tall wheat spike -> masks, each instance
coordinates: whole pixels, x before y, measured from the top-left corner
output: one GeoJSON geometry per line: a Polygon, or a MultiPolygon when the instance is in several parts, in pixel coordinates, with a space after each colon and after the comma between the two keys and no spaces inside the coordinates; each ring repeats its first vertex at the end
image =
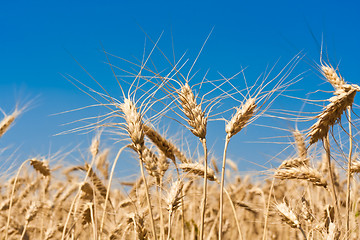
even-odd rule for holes
{"type": "MultiPolygon", "coordinates": [[[[218,232],[220,240],[222,239],[223,229],[222,230],[223,212],[223,197],[224,187],[225,175],[226,157],[228,145],[230,141],[231,137],[238,133],[247,125],[249,121],[253,116],[256,110],[257,106],[256,102],[256,98],[250,98],[243,102],[240,107],[236,109],[236,113],[232,116],[231,120],[227,122],[225,128],[225,132],[227,133],[225,143],[223,157],[222,169],[220,187],[220,203],[219,226],[219,230],[218,232]]],[[[240,234],[240,240],[242,237],[240,234]]]]}
{"type": "Polygon", "coordinates": [[[208,155],[206,140],[207,122],[208,119],[201,107],[201,102],[199,105],[196,101],[194,94],[187,81],[184,85],[182,85],[180,90],[178,93],[182,112],[186,115],[188,123],[190,127],[190,131],[196,136],[197,136],[202,144],[204,151],[204,164],[205,162],[204,171],[204,176],[203,195],[201,211],[200,239],[203,240],[204,232],[204,224],[206,207],[207,195],[207,190],[208,186],[207,185],[208,155]]]}
{"type": "Polygon", "coordinates": [[[19,116],[23,109],[18,109],[16,108],[10,115],[6,115],[6,113],[4,117],[0,122],[0,139],[10,127],[18,116],[19,116]]]}
{"type": "Polygon", "coordinates": [[[299,167],[295,167],[284,169],[278,169],[275,174],[275,177],[281,179],[298,179],[310,181],[312,183],[317,186],[321,186],[325,188],[327,187],[327,183],[325,179],[322,176],[320,172],[319,172],[315,169],[308,167],[301,166],[299,167]]]}
{"type": "Polygon", "coordinates": [[[302,228],[297,216],[294,213],[289,207],[286,203],[279,203],[281,204],[276,204],[276,208],[283,221],[293,228],[298,228],[301,232],[303,235],[304,239],[307,239],[306,235],[303,229],[302,228]]]}
{"type": "Polygon", "coordinates": [[[181,88],[181,89],[179,93],[180,105],[181,103],[183,113],[185,114],[188,119],[187,121],[190,127],[191,132],[196,136],[201,139],[203,139],[206,137],[207,123],[207,117],[205,117],[205,112],[203,112],[201,108],[201,104],[197,104],[195,97],[188,83],[186,82],[181,88]]]}

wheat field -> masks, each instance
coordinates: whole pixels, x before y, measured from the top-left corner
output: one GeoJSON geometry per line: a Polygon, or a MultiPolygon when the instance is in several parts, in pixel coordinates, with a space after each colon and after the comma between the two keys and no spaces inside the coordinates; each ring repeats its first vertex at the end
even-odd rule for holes
{"type": "MultiPolygon", "coordinates": [[[[115,98],[99,85],[99,90],[88,88],[80,81],[70,76],[63,76],[96,100],[96,106],[106,109],[107,113],[94,117],[92,122],[70,132],[90,130],[93,137],[91,145],[81,153],[89,157],[81,165],[64,166],[60,163],[49,163],[46,158],[30,158],[23,162],[19,168],[1,181],[0,214],[0,239],[180,239],[184,240],[239,239],[359,239],[359,193],[360,187],[357,176],[360,171],[360,164],[357,153],[357,116],[353,109],[356,93],[360,90],[359,86],[345,81],[338,68],[323,59],[312,67],[318,74],[319,81],[325,81],[333,87],[328,99],[299,100],[316,105],[319,111],[315,113],[291,112],[275,115],[269,112],[274,102],[301,79],[301,75],[292,76],[292,71],[302,59],[302,54],[297,55],[272,77],[266,74],[255,81],[249,81],[246,87],[240,90],[230,77],[213,81],[191,75],[195,62],[184,72],[185,61],[169,62],[170,68],[167,72],[158,71],[151,63],[151,53],[138,63],[129,63],[138,69],[134,72],[121,69],[111,62],[117,57],[104,51],[109,65],[119,86],[121,98],[115,98]],[[289,142],[292,154],[281,159],[278,165],[265,171],[265,177],[258,179],[239,172],[236,164],[227,158],[227,151],[231,152],[233,139],[259,118],[269,117],[274,118],[284,118],[293,123],[294,128],[287,129],[289,142]],[[216,154],[222,158],[212,158],[207,141],[208,125],[210,121],[224,121],[222,152],[216,154]],[[125,151],[139,165],[139,174],[133,181],[123,182],[117,180],[116,165],[124,156],[125,151]],[[115,157],[110,159],[109,150],[101,144],[102,139],[107,137],[106,132],[114,134],[122,145],[119,149],[115,149],[115,157]],[[170,121],[176,122],[188,132],[179,139],[170,138],[163,127],[170,121]],[[184,146],[188,138],[196,139],[198,146],[195,150],[184,146]],[[300,120],[310,124],[310,128],[300,129],[295,127],[300,120]],[[202,84],[210,86],[205,94],[198,93],[202,84]],[[126,81],[115,72],[120,70],[127,75],[126,81]],[[233,107],[227,107],[226,101],[233,101],[233,107]]],[[[10,130],[26,107],[18,107],[12,112],[5,114],[0,123],[0,138],[10,130]]]]}

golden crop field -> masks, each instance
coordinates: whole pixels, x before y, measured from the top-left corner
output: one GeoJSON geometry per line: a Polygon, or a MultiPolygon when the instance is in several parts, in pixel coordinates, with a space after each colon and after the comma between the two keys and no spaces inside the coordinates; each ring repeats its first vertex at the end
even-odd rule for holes
{"type": "MultiPolygon", "coordinates": [[[[223,77],[218,81],[192,75],[196,58],[190,65],[183,58],[176,62],[168,61],[170,67],[165,71],[159,71],[152,62],[151,53],[138,62],[130,62],[134,71],[120,69],[112,61],[115,56],[105,52],[108,64],[121,91],[119,97],[111,96],[98,81],[98,91],[87,87],[82,81],[69,76],[64,77],[96,101],[96,105],[106,110],[106,113],[94,117],[91,122],[79,129],[69,130],[89,130],[93,136],[92,144],[81,153],[87,157],[81,165],[64,166],[60,163],[49,163],[46,158],[30,158],[22,162],[21,166],[0,182],[0,239],[6,239],[171,239],[180,240],[245,239],[359,239],[359,197],[360,187],[357,175],[360,170],[360,164],[357,153],[358,117],[356,110],[355,95],[360,89],[358,85],[345,81],[338,66],[323,58],[312,66],[319,79],[334,87],[326,99],[298,99],[307,104],[313,104],[318,112],[289,111],[269,112],[279,96],[292,94],[288,90],[301,79],[301,75],[292,76],[293,71],[304,56],[300,53],[278,70],[272,69],[262,75],[255,81],[240,77],[247,86],[241,89],[232,78],[223,77]],[[305,129],[291,128],[286,129],[292,154],[281,158],[279,165],[265,171],[265,178],[255,178],[239,172],[237,165],[226,156],[236,146],[231,144],[235,137],[242,134],[247,127],[264,116],[276,119],[285,119],[297,126],[297,122],[308,122],[310,127],[305,129]],[[117,181],[116,164],[125,157],[132,156],[139,167],[139,173],[134,181],[122,182],[117,181]],[[222,131],[224,138],[217,141],[220,158],[214,158],[210,152],[207,138],[209,121],[221,121],[226,124],[222,131]],[[115,150],[114,158],[110,158],[109,151],[101,142],[107,137],[106,132],[114,133],[123,146],[115,150]],[[183,136],[171,137],[163,129],[170,120],[187,130],[183,136]],[[195,150],[185,144],[189,138],[196,139],[198,146],[195,150]],[[127,75],[126,79],[120,77],[115,71],[121,71],[127,75]],[[205,83],[207,91],[200,91],[205,83]],[[185,65],[190,68],[183,70],[185,65]]],[[[15,128],[14,122],[21,121],[21,115],[28,106],[17,106],[13,112],[5,113],[0,122],[0,137],[15,128]]],[[[157,51],[155,42],[153,50],[157,51]]]]}

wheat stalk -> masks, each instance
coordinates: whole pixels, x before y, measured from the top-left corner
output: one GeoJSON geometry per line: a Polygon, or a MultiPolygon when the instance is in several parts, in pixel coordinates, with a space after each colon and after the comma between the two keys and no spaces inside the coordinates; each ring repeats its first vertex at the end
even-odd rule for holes
{"type": "Polygon", "coordinates": [[[135,105],[129,98],[125,98],[123,103],[120,106],[120,108],[124,114],[124,118],[126,122],[126,128],[129,135],[132,141],[132,145],[139,154],[140,162],[140,168],[143,180],[145,185],[146,191],[146,195],[150,217],[153,235],[154,239],[157,239],[154,221],[150,199],[149,191],[146,179],[144,172],[143,161],[144,163],[144,150],[143,152],[145,146],[144,141],[144,134],[143,127],[142,118],[141,114],[137,110],[135,105]]]}
{"type": "Polygon", "coordinates": [[[219,226],[219,239],[221,240],[223,232],[222,226],[223,216],[223,197],[225,176],[226,156],[228,145],[230,141],[230,138],[239,132],[247,125],[249,121],[253,116],[256,110],[257,106],[255,102],[255,98],[250,98],[243,102],[240,107],[236,109],[236,113],[232,116],[231,120],[227,122],[225,128],[225,132],[227,133],[225,143],[223,157],[222,169],[220,187],[220,203],[219,226]]]}
{"type": "Polygon", "coordinates": [[[350,193],[351,181],[351,173],[352,161],[353,141],[352,129],[351,112],[351,108],[350,106],[347,108],[348,112],[348,118],[349,124],[348,122],[349,130],[349,146],[348,161],[347,176],[347,180],[346,199],[346,237],[349,238],[350,238],[350,197],[351,191],[350,193]]]}
{"type": "MultiPolygon", "coordinates": [[[[185,171],[185,172],[192,173],[198,176],[203,177],[204,177],[205,167],[204,165],[197,163],[187,163],[185,164],[181,164],[180,163],[179,168],[185,171]]],[[[238,231],[239,235],[239,238],[242,239],[242,233],[238,219],[236,214],[236,210],[233,202],[230,195],[226,189],[224,187],[224,191],[228,198],[230,202],[234,216],[238,231]]],[[[207,168],[207,175],[208,180],[217,182],[219,184],[221,183],[215,175],[215,173],[211,168],[207,168]]],[[[185,194],[187,191],[187,186],[185,186],[185,194]]],[[[190,188],[191,184],[189,181],[189,186],[190,188]]]]}
{"type": "Polygon", "coordinates": [[[322,74],[326,79],[335,89],[334,96],[329,99],[329,104],[324,109],[322,113],[317,116],[318,120],[312,127],[308,135],[310,136],[310,145],[321,139],[323,140],[325,149],[327,156],[333,195],[337,210],[337,216],[340,217],[339,208],[333,180],[330,159],[330,146],[328,134],[329,127],[334,125],[336,123],[341,121],[341,116],[346,109],[348,109],[350,146],[348,162],[347,194],[346,201],[347,210],[346,219],[346,233],[348,236],[349,228],[349,211],[350,179],[352,147],[351,120],[351,110],[356,92],[360,91],[360,87],[357,85],[346,84],[343,78],[339,77],[335,69],[330,65],[322,64],[320,69],[322,74]]]}
{"type": "Polygon", "coordinates": [[[181,180],[178,180],[174,182],[173,183],[168,194],[166,198],[164,199],[167,205],[167,209],[170,213],[171,214],[177,210],[180,206],[181,204],[182,194],[182,190],[184,185],[181,180]]]}
{"type": "Polygon", "coordinates": [[[178,93],[181,107],[182,107],[182,112],[187,116],[187,121],[190,127],[190,131],[196,136],[197,136],[202,144],[204,152],[204,160],[205,164],[204,169],[204,174],[203,195],[201,213],[200,238],[200,240],[203,240],[204,230],[204,224],[207,196],[207,171],[208,159],[207,161],[208,156],[206,140],[207,122],[207,117],[205,117],[205,112],[201,108],[201,103],[197,105],[196,99],[187,81],[181,88],[178,93]]]}

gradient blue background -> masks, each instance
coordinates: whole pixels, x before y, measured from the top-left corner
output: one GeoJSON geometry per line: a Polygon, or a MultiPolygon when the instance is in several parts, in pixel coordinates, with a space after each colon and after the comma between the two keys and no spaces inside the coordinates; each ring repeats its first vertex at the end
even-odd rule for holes
{"type": "MultiPolygon", "coordinates": [[[[155,40],[163,30],[165,34],[159,45],[170,57],[172,53],[171,34],[173,35],[177,57],[188,50],[188,57],[193,60],[213,26],[214,30],[195,69],[210,69],[209,78],[219,78],[218,71],[227,76],[237,73],[242,67],[247,67],[246,74],[250,82],[264,71],[267,65],[272,65],[280,58],[280,66],[286,64],[298,51],[303,51],[307,58],[298,65],[297,72],[309,70],[302,82],[293,87],[295,96],[304,97],[306,92],[321,88],[325,90],[331,90],[314,72],[312,60],[319,62],[319,45],[323,34],[328,53],[336,65],[341,60],[340,68],[346,79],[354,84],[358,82],[360,44],[360,4],[352,1],[184,1],[1,1],[0,9],[0,107],[9,114],[17,102],[24,103],[35,98],[31,108],[18,119],[15,126],[0,140],[1,147],[10,147],[1,157],[8,161],[22,161],[28,157],[35,156],[51,155],[58,151],[64,153],[74,149],[69,161],[82,162],[78,149],[85,149],[90,143],[93,134],[84,135],[72,134],[53,136],[72,127],[60,125],[87,116],[93,116],[97,114],[92,110],[54,116],[49,115],[95,103],[90,98],[78,90],[60,75],[70,74],[87,84],[92,84],[90,80],[69,54],[74,57],[106,87],[111,88],[116,84],[101,48],[100,41],[107,51],[128,59],[141,58],[145,39],[145,35],[141,28],[155,40]],[[9,156],[16,151],[15,157],[9,156]]],[[[246,143],[248,141],[262,141],[260,137],[288,135],[282,131],[265,134],[266,129],[254,126],[236,136],[231,144],[229,157],[238,162],[241,170],[264,169],[251,162],[270,167],[266,161],[287,145],[256,144],[246,143]]],[[[223,133],[217,127],[213,127],[209,135],[211,149],[220,157],[223,144],[223,133]]],[[[137,161],[125,160],[120,163],[122,173],[127,174],[127,169],[136,169],[137,161]]],[[[292,110],[289,100],[281,98],[276,106],[292,110]]],[[[295,111],[300,110],[301,101],[293,105],[295,111]]],[[[292,127],[294,123],[289,123],[285,128],[292,127]]],[[[223,127],[223,122],[213,125],[223,127]]],[[[103,145],[111,146],[110,140],[103,145]]],[[[190,135],[191,142],[197,142],[190,135]]],[[[179,130],[184,129],[175,124],[179,130]]]]}

